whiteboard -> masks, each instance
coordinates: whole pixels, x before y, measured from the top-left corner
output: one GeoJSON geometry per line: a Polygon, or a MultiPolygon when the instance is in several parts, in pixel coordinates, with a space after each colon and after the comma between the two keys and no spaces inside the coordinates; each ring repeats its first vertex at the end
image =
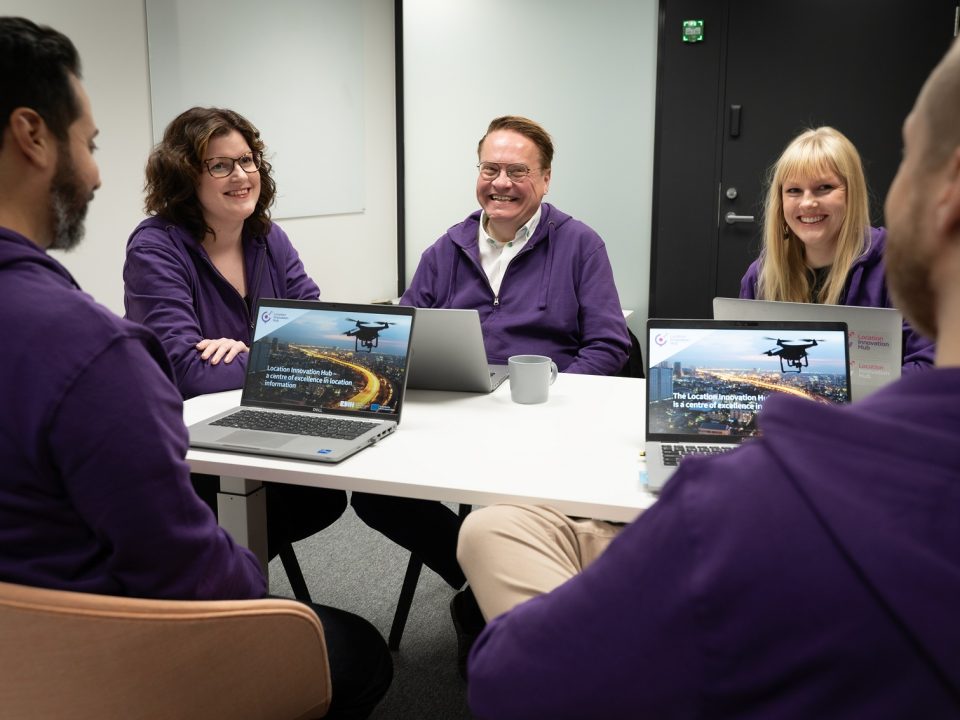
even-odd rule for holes
{"type": "Polygon", "coordinates": [[[218,0],[145,0],[154,143],[159,142],[168,123],[186,109],[199,105],[231,108],[248,118],[260,131],[277,186],[277,199],[272,214],[275,219],[363,212],[364,208],[363,41],[362,4],[347,0],[234,0],[228,4],[218,0]]]}

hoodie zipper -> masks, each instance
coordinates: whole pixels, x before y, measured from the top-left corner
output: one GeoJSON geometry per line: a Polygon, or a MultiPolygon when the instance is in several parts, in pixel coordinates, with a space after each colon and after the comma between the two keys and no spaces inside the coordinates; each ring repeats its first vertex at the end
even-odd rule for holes
{"type": "MultiPolygon", "coordinates": [[[[204,261],[213,272],[218,277],[232,290],[240,301],[246,315],[246,323],[250,331],[251,339],[255,328],[255,319],[246,301],[236,288],[223,275],[204,251],[201,255],[204,261]]],[[[263,265],[265,260],[265,248],[261,244],[255,274],[255,283],[250,287],[258,289],[260,280],[262,276],[263,265]]],[[[257,298],[251,298],[255,304],[257,298]]]]}
{"type": "MultiPolygon", "coordinates": [[[[262,274],[263,266],[265,261],[266,249],[265,245],[258,243],[259,249],[259,253],[254,278],[254,283],[252,287],[255,293],[258,291],[262,274]]],[[[251,306],[247,307],[248,313],[248,322],[252,338],[255,328],[255,319],[251,310],[259,298],[251,294],[251,306]]]]}
{"type": "MultiPolygon", "coordinates": [[[[506,281],[507,273],[511,272],[511,268],[513,268],[516,261],[532,250],[529,241],[518,253],[508,265],[501,281],[501,288],[504,281],[506,281]]],[[[499,294],[495,294],[492,304],[495,310],[498,308],[500,303],[499,294]]],[[[489,278],[486,278],[486,273],[483,272],[481,267],[481,272],[486,279],[492,292],[492,287],[489,283],[489,278]]]]}
{"type": "MultiPolygon", "coordinates": [[[[494,295],[492,305],[494,309],[498,308],[500,303],[498,294],[495,294],[487,276],[483,269],[481,264],[466,251],[462,246],[458,246],[458,252],[463,254],[467,262],[473,265],[487,284],[488,287],[493,295],[494,295]]],[[[453,292],[453,285],[455,278],[455,272],[452,278],[449,293],[453,292]]]]}

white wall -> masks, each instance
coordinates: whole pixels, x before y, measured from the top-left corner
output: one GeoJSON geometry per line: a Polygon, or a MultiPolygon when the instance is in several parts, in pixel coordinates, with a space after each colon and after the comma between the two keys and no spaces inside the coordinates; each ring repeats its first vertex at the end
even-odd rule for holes
{"type": "Polygon", "coordinates": [[[255,120],[258,128],[271,145],[267,155],[278,190],[272,210],[274,220],[363,212],[365,206],[363,164],[357,160],[364,156],[363,88],[364,4],[350,0],[230,0],[230,13],[224,13],[224,3],[192,0],[145,0],[154,143],[160,143],[166,126],[186,108],[201,105],[230,108],[255,120]],[[224,40],[222,52],[211,52],[211,36],[215,32],[224,40]],[[237,49],[243,54],[243,72],[237,72],[237,49]],[[336,172],[316,173],[316,166],[336,168],[336,172]],[[270,88],[270,93],[251,92],[251,88],[270,88]]]}
{"type": "MultiPolygon", "coordinates": [[[[494,115],[517,112],[538,119],[553,135],[557,146],[549,201],[595,228],[608,244],[622,304],[635,312],[629,323],[637,331],[647,316],[657,27],[657,0],[525,0],[521,1],[404,0],[405,35],[407,270],[410,278],[423,248],[477,206],[474,194],[477,141],[494,115]]],[[[103,185],[91,207],[84,243],[61,258],[86,290],[115,311],[122,312],[122,267],[126,238],[142,217],[143,165],[152,145],[144,5],[130,0],[3,0],[0,13],[24,15],[63,31],[76,42],[84,62],[85,81],[101,133],[98,156],[103,185]]],[[[327,300],[361,301],[394,296],[396,289],[396,189],[393,0],[364,0],[364,158],[366,208],[363,213],[285,220],[283,224],[327,300]]],[[[317,166],[314,173],[335,173],[337,168],[317,166]]],[[[252,90],[269,95],[269,87],[252,90]]]]}
{"type": "MultiPolygon", "coordinates": [[[[115,311],[122,314],[122,268],[126,238],[143,216],[143,166],[152,145],[145,11],[143,3],[126,0],[2,0],[0,14],[21,15],[64,32],[76,43],[82,58],[84,78],[100,133],[97,157],[103,182],[88,214],[86,238],[74,252],[58,255],[86,291],[115,311]]],[[[396,295],[396,172],[395,149],[394,32],[392,0],[364,0],[364,113],[365,155],[356,161],[364,164],[366,208],[363,213],[289,220],[281,222],[303,258],[308,272],[320,284],[323,299],[361,302],[396,295]]],[[[313,173],[336,173],[336,167],[316,166],[313,173]]],[[[252,92],[269,94],[270,88],[251,88],[252,92]]],[[[238,48],[238,62],[242,68],[242,50],[238,48]]]]}
{"type": "Polygon", "coordinates": [[[607,244],[622,305],[635,311],[628,324],[636,331],[643,328],[648,306],[658,9],[656,0],[486,0],[479,2],[440,0],[404,0],[404,63],[406,190],[406,269],[409,282],[423,249],[478,206],[475,196],[477,142],[494,116],[520,114],[539,121],[554,138],[555,155],[548,201],[597,230],[607,244]]]}
{"type": "Polygon", "coordinates": [[[144,11],[142,4],[121,0],[90,0],[81,4],[64,0],[2,0],[2,14],[23,16],[42,24],[48,24],[70,37],[80,52],[85,85],[91,100],[94,118],[100,131],[96,158],[99,165],[102,185],[90,207],[85,238],[77,249],[69,253],[56,253],[74,275],[81,286],[101,302],[117,312],[122,313],[122,269],[126,237],[143,216],[143,166],[151,145],[149,91],[147,71],[144,11]]]}

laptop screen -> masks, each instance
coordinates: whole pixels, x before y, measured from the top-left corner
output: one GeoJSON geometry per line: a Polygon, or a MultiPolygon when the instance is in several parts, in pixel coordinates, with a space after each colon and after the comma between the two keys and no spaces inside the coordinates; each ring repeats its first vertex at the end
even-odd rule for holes
{"type": "Polygon", "coordinates": [[[360,417],[399,417],[404,393],[409,354],[409,344],[415,309],[397,306],[357,305],[309,301],[261,300],[258,305],[253,343],[251,347],[241,405],[336,414],[354,414],[360,417]]]}
{"type": "Polygon", "coordinates": [[[848,344],[850,357],[852,398],[856,400],[871,393],[900,376],[902,360],[902,315],[896,309],[810,303],[801,303],[718,297],[713,300],[713,318],[724,320],[825,321],[845,322],[848,327],[848,344]]]}
{"type": "Polygon", "coordinates": [[[767,398],[776,393],[787,393],[817,402],[842,403],[850,400],[847,330],[845,323],[835,323],[685,320],[652,320],[648,320],[647,435],[649,440],[734,443],[759,434],[757,416],[767,398]]]}

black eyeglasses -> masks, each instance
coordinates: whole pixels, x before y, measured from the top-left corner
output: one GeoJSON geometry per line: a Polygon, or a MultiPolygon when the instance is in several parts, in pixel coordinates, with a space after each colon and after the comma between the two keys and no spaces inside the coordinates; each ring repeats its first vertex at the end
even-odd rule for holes
{"type": "Polygon", "coordinates": [[[239,164],[240,167],[245,173],[250,174],[258,171],[261,165],[261,153],[254,151],[245,154],[237,158],[221,157],[215,157],[204,160],[204,164],[209,174],[215,178],[224,178],[229,176],[234,172],[235,165],[239,164]]]}
{"type": "Polygon", "coordinates": [[[477,167],[482,178],[489,181],[498,178],[502,172],[506,172],[508,179],[514,182],[519,182],[525,180],[530,173],[540,169],[538,168],[530,168],[523,164],[515,164],[503,165],[498,163],[486,162],[479,162],[477,167]]]}

